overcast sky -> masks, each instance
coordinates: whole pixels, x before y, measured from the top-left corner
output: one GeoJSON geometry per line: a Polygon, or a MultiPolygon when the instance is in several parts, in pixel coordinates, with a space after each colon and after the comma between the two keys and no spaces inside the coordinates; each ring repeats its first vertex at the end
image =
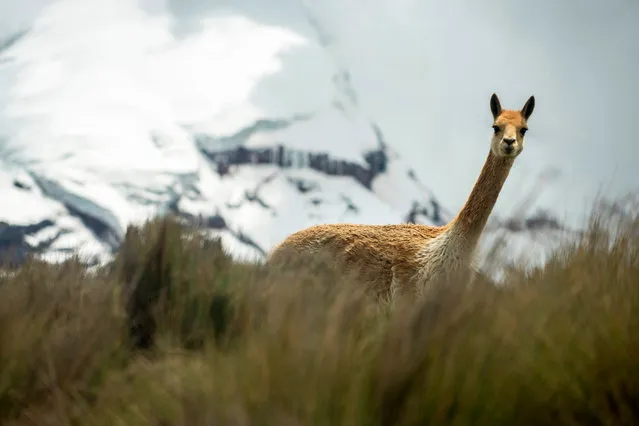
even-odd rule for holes
{"type": "MultiPolygon", "coordinates": [[[[575,214],[583,209],[599,189],[616,195],[639,188],[639,142],[634,130],[639,104],[639,4],[636,0],[539,0],[535,1],[501,0],[392,1],[373,1],[379,9],[372,12],[356,13],[357,7],[342,15],[324,3],[325,20],[333,23],[349,59],[363,105],[381,122],[390,140],[416,166],[424,180],[431,183],[442,200],[454,210],[462,205],[484,161],[491,132],[489,97],[494,90],[506,108],[520,108],[530,95],[536,95],[536,108],[530,120],[526,147],[515,166],[498,204],[503,210],[511,207],[538,174],[547,169],[559,169],[561,174],[557,189],[544,193],[543,204],[575,214]],[[376,25],[386,18],[385,26],[376,25]]],[[[348,4],[365,4],[365,0],[348,0],[348,4]]]]}
{"type": "MultiPolygon", "coordinates": [[[[575,217],[600,190],[616,196],[639,188],[639,147],[634,122],[639,106],[639,2],[635,0],[528,0],[453,0],[439,1],[405,0],[312,0],[306,1],[333,36],[335,57],[350,69],[362,108],[380,124],[388,140],[416,170],[449,209],[455,210],[462,206],[486,158],[491,133],[490,94],[496,91],[505,108],[520,108],[531,94],[536,96],[536,108],[529,123],[526,147],[515,166],[497,207],[501,212],[513,208],[541,172],[560,170],[558,181],[543,194],[540,203],[575,217]]],[[[215,2],[215,8],[227,7],[268,23],[295,27],[299,15],[298,0],[223,0],[215,2]]],[[[0,34],[6,34],[24,27],[49,0],[0,0],[0,34]]],[[[175,31],[192,31],[198,16],[209,12],[213,2],[202,0],[140,0],[152,8],[167,4],[180,21],[175,31]]]]}

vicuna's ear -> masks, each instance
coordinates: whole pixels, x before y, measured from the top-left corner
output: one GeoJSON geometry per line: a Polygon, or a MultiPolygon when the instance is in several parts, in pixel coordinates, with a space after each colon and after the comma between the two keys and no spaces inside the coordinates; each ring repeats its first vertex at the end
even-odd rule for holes
{"type": "Polygon", "coordinates": [[[534,96],[531,96],[527,101],[523,107],[521,111],[522,116],[527,120],[531,115],[534,109],[535,105],[535,100],[534,96]]]}
{"type": "Polygon", "coordinates": [[[490,106],[494,119],[495,119],[499,116],[502,111],[502,106],[501,108],[500,102],[496,94],[494,93],[493,93],[490,100],[490,106]]]}

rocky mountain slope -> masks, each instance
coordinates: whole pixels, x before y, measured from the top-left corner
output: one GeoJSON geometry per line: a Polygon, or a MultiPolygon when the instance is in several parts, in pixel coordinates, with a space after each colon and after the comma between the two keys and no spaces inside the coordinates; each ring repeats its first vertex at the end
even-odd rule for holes
{"type": "MultiPolygon", "coordinates": [[[[0,251],[12,261],[21,261],[28,252],[56,261],[76,252],[89,263],[107,263],[119,246],[128,224],[142,222],[158,214],[176,213],[213,235],[221,237],[224,247],[240,259],[257,260],[289,233],[313,224],[330,222],[443,224],[452,217],[430,188],[437,189],[437,182],[422,183],[414,171],[396,155],[376,124],[360,112],[348,71],[334,62],[322,43],[317,24],[309,20],[307,31],[296,33],[226,13],[203,19],[199,32],[180,38],[172,33],[170,20],[164,15],[149,15],[133,2],[115,1],[97,11],[88,9],[88,2],[61,0],[45,10],[31,28],[3,44],[0,73],[11,82],[8,92],[1,95],[0,135],[5,137],[0,149],[0,251]],[[89,13],[96,18],[90,22],[69,19],[69,14],[89,13]]],[[[553,218],[527,219],[513,227],[494,220],[485,240],[490,243],[499,232],[510,234],[508,254],[525,254],[537,262],[548,247],[557,241],[564,228],[553,218]]]]}

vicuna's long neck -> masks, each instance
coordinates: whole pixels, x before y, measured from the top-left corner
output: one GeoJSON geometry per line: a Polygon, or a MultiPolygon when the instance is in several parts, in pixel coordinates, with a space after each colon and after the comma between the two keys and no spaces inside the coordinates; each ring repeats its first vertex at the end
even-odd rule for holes
{"type": "Polygon", "coordinates": [[[497,157],[490,151],[482,170],[465,204],[457,216],[448,224],[450,235],[465,243],[470,250],[474,249],[491,213],[500,192],[512,166],[514,159],[510,158],[497,157]]]}

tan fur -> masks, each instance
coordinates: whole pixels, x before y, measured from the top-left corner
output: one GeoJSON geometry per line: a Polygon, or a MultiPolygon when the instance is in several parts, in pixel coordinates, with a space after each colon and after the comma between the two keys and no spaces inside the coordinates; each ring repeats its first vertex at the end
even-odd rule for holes
{"type": "Polygon", "coordinates": [[[357,269],[358,276],[364,282],[372,284],[376,292],[381,295],[389,295],[401,290],[422,289],[438,277],[470,265],[477,243],[514,161],[523,149],[525,139],[520,129],[527,128],[527,121],[534,107],[534,97],[530,98],[521,111],[502,110],[497,98],[494,94],[490,101],[494,119],[493,125],[497,127],[491,140],[491,146],[487,159],[466,203],[455,218],[445,226],[437,227],[413,224],[379,225],[329,224],[313,226],[294,233],[274,248],[268,259],[269,263],[283,262],[290,253],[312,255],[326,249],[335,259],[339,268],[347,272],[357,269]],[[507,152],[504,137],[516,140],[511,145],[511,151],[507,152]]]}

